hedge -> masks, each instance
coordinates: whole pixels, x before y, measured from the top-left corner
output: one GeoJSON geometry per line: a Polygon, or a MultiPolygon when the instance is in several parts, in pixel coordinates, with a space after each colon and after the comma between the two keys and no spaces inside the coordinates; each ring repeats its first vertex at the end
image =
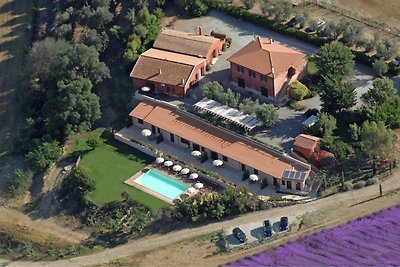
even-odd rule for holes
{"type": "MultiPolygon", "coordinates": [[[[298,39],[317,46],[321,46],[328,42],[327,40],[318,36],[314,34],[309,34],[302,31],[298,29],[290,27],[277,21],[271,20],[262,15],[254,14],[247,10],[241,7],[233,6],[222,6],[217,9],[227,14],[262,27],[267,28],[285,35],[298,39]]],[[[355,56],[355,60],[372,68],[373,59],[365,53],[358,51],[352,51],[355,56]]],[[[392,70],[393,73],[397,70],[392,70]]]]}

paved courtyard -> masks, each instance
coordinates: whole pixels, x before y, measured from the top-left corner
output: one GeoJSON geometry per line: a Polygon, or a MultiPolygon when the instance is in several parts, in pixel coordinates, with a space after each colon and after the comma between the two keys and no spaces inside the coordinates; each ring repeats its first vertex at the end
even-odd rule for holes
{"type": "MultiPolygon", "coordinates": [[[[308,54],[314,54],[319,48],[301,41],[254,25],[234,18],[217,11],[211,11],[208,15],[200,18],[182,19],[178,19],[174,25],[174,29],[191,32],[195,32],[197,26],[203,27],[205,33],[209,34],[212,30],[226,34],[232,38],[232,45],[227,51],[223,52],[220,58],[212,68],[212,71],[195,86],[190,94],[189,98],[185,99],[186,104],[193,104],[202,99],[200,89],[203,84],[209,81],[219,81],[226,87],[235,87],[229,80],[230,71],[229,68],[229,63],[226,59],[234,53],[254,39],[255,35],[265,36],[274,39],[282,44],[308,54]]],[[[307,119],[303,112],[297,112],[287,107],[283,107],[278,110],[278,115],[279,121],[270,129],[255,134],[257,138],[266,143],[281,147],[287,151],[291,148],[295,137],[302,132],[302,127],[301,122],[307,119]]],[[[373,74],[372,69],[364,65],[356,63],[354,70],[354,77],[351,79],[353,84],[356,88],[358,99],[358,105],[362,104],[358,98],[364,93],[372,86],[373,74]]],[[[318,96],[301,102],[307,108],[320,108],[321,103],[318,96]]],[[[400,92],[400,79],[395,79],[395,84],[400,92]]]]}

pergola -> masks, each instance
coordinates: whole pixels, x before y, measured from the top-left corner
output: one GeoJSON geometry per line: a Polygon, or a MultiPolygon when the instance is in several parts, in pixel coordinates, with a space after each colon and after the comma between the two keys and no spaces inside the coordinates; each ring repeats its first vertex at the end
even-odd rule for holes
{"type": "Polygon", "coordinates": [[[257,117],[246,114],[228,106],[223,105],[216,101],[205,97],[200,101],[194,104],[195,109],[198,109],[205,112],[223,119],[233,123],[238,126],[244,128],[249,131],[253,129],[258,126],[262,126],[263,124],[257,117]]]}

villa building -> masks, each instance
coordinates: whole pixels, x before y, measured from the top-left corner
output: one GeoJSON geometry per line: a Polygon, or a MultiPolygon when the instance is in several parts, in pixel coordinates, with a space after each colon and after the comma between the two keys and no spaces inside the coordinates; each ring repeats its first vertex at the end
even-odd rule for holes
{"type": "Polygon", "coordinates": [[[306,66],[307,62],[305,54],[279,44],[271,39],[268,39],[257,36],[254,40],[227,59],[230,63],[231,73],[231,80],[236,83],[240,87],[247,89],[251,92],[270,99],[273,99],[279,95],[285,93],[288,85],[292,82],[302,78],[306,75],[306,66]]]}
{"type": "Polygon", "coordinates": [[[135,89],[139,89],[143,87],[148,87],[150,91],[154,91],[171,95],[183,97],[187,94],[191,86],[200,80],[206,73],[207,64],[212,64],[218,57],[225,42],[225,37],[221,34],[213,34],[217,37],[203,35],[201,27],[200,26],[198,34],[194,34],[166,29],[161,31],[154,43],[152,48],[141,54],[130,74],[135,89]]]}
{"type": "Polygon", "coordinates": [[[132,118],[133,126],[140,129],[148,129],[156,136],[162,135],[164,142],[171,142],[189,151],[187,153],[190,158],[191,151],[196,150],[206,153],[210,160],[221,159],[225,165],[232,167],[239,172],[247,172],[250,174],[255,174],[261,179],[266,179],[269,186],[273,186],[280,191],[295,193],[305,190],[306,186],[306,182],[310,174],[311,167],[307,164],[290,157],[285,154],[267,147],[259,143],[210,124],[189,113],[185,112],[170,104],[160,101],[147,99],[143,99],[129,114],[132,118]]]}

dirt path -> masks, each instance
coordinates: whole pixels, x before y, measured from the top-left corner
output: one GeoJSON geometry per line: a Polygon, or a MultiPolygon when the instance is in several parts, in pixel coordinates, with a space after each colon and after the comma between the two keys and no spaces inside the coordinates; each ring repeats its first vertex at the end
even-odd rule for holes
{"type": "MultiPolygon", "coordinates": [[[[381,201],[382,198],[373,199],[379,195],[379,189],[378,185],[373,185],[362,189],[338,194],[312,202],[286,207],[248,214],[228,221],[219,222],[196,228],[176,231],[161,236],[149,237],[131,242],[127,244],[100,252],[85,256],[78,257],[67,260],[61,260],[53,262],[37,262],[33,263],[23,262],[13,262],[8,266],[25,266],[29,264],[31,266],[79,266],[99,264],[138,253],[148,251],[167,246],[180,241],[197,236],[202,235],[223,229],[253,221],[260,221],[267,217],[278,217],[288,215],[299,215],[309,211],[315,211],[319,212],[336,209],[340,210],[346,220],[360,216],[358,206],[363,206],[365,212],[378,210],[383,207],[372,205],[377,200],[381,201]]],[[[397,173],[382,183],[384,193],[392,192],[400,188],[400,173],[398,170],[397,173]]],[[[381,204],[384,208],[385,201],[381,204]]]]}
{"type": "Polygon", "coordinates": [[[33,220],[28,216],[14,209],[3,206],[4,207],[0,207],[0,230],[3,230],[9,233],[22,238],[39,244],[43,244],[51,242],[62,247],[79,243],[88,238],[88,235],[84,233],[76,231],[72,231],[68,228],[64,227],[60,222],[55,219],[44,219],[33,220]]]}

